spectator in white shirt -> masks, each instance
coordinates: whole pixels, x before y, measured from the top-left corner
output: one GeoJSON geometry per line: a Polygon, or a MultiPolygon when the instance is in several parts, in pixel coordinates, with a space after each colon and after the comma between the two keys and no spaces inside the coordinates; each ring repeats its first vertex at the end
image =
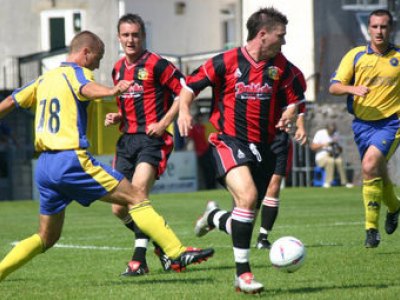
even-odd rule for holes
{"type": "Polygon", "coordinates": [[[310,146],[311,150],[316,152],[315,159],[317,167],[318,166],[325,169],[326,174],[324,183],[323,187],[327,188],[331,187],[331,184],[334,178],[335,170],[335,166],[339,174],[341,185],[348,187],[354,186],[350,183],[348,183],[346,175],[342,158],[342,148],[339,143],[339,136],[336,128],[336,124],[332,123],[326,126],[326,128],[318,130],[315,135],[313,140],[310,146]]]}

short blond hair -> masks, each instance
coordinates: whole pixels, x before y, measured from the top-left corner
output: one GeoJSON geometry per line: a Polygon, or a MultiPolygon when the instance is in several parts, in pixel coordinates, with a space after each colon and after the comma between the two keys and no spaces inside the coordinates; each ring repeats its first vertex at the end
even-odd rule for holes
{"type": "Polygon", "coordinates": [[[92,32],[88,31],[83,31],[75,35],[71,42],[70,46],[69,53],[75,53],[79,51],[83,48],[86,47],[90,49],[90,50],[97,51],[103,53],[104,53],[104,42],[97,35],[92,32]]]}

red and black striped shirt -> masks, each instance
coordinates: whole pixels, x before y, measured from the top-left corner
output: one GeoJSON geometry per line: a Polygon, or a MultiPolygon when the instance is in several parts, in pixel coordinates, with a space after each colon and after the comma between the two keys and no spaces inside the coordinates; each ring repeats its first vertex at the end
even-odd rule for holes
{"type": "Polygon", "coordinates": [[[173,103],[173,97],[179,95],[181,88],[180,79],[184,77],[181,72],[170,62],[156,54],[146,50],[137,61],[133,65],[128,65],[125,57],[121,58],[114,66],[112,73],[114,84],[117,84],[119,80],[134,80],[133,85],[124,93],[117,97],[117,102],[122,119],[120,126],[120,131],[126,133],[146,133],[147,126],[152,123],[158,122],[162,119],[173,103]]]}
{"type": "MultiPolygon", "coordinates": [[[[280,53],[274,58],[266,61],[256,62],[251,58],[244,47],[238,47],[217,55],[207,61],[190,75],[186,80],[188,86],[197,94],[207,86],[211,86],[213,91],[212,111],[209,119],[216,129],[226,134],[247,142],[262,143],[271,143],[276,133],[275,126],[280,118],[285,107],[291,104],[297,104],[304,99],[306,84],[304,77],[300,70],[291,63],[280,53]]],[[[300,104],[300,111],[304,111],[303,104],[300,104]]]]}

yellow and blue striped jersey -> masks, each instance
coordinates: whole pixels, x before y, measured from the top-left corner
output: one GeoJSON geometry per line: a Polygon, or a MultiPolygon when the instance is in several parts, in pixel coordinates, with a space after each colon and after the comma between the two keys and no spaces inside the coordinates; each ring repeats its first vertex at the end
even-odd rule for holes
{"type": "Polygon", "coordinates": [[[370,91],[365,97],[350,95],[347,100],[347,105],[349,112],[354,114],[357,118],[368,121],[371,120],[380,120],[396,114],[400,117],[400,47],[391,44],[387,51],[382,55],[376,53],[371,49],[370,45],[353,48],[343,58],[338,68],[331,78],[331,84],[339,82],[345,85],[352,85],[357,86],[362,85],[368,87],[370,91]]]}
{"type": "Polygon", "coordinates": [[[15,90],[12,95],[13,99],[17,106],[24,108],[34,107],[35,111],[35,149],[39,151],[56,150],[83,149],[90,146],[86,137],[87,119],[87,115],[86,108],[89,103],[87,98],[81,94],[81,89],[89,82],[94,80],[92,71],[86,68],[81,67],[74,63],[62,63],[61,66],[47,72],[38,78],[19,89],[15,90]]]}

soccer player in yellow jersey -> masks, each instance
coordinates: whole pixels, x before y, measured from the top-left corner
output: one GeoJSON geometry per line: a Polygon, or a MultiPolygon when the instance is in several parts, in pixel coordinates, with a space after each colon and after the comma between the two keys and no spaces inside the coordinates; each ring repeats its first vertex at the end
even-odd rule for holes
{"type": "Polygon", "coordinates": [[[385,228],[386,234],[392,234],[397,228],[400,209],[400,203],[394,192],[393,186],[388,174],[387,163],[399,144],[400,136],[400,83],[399,79],[400,73],[400,47],[390,43],[390,35],[393,29],[393,17],[388,10],[379,9],[374,11],[369,15],[368,26],[370,41],[366,46],[360,46],[352,49],[344,56],[337,70],[333,75],[329,90],[332,95],[348,95],[347,106],[350,113],[355,114],[352,126],[355,141],[358,147],[362,162],[363,188],[362,192],[366,218],[365,223],[366,234],[365,247],[370,248],[376,247],[380,244],[379,223],[379,211],[382,203],[387,206],[385,228]]]}
{"type": "Polygon", "coordinates": [[[148,200],[137,200],[136,191],[128,180],[120,173],[108,166],[102,164],[94,159],[87,150],[89,144],[86,137],[87,114],[86,110],[89,100],[107,96],[114,96],[124,92],[131,86],[132,81],[122,80],[113,87],[107,87],[94,82],[92,70],[98,68],[104,53],[104,44],[98,36],[88,31],[83,31],[75,36],[71,42],[70,49],[67,59],[61,66],[50,71],[17,90],[0,103],[0,119],[16,107],[27,108],[32,107],[36,110],[35,125],[35,149],[41,153],[37,165],[35,179],[40,195],[40,204],[39,229],[37,233],[19,242],[0,263],[0,281],[39,254],[52,247],[60,239],[66,208],[73,199],[84,206],[88,206],[96,200],[115,203],[128,207],[130,215],[140,229],[157,242],[167,255],[174,260],[178,261],[182,268],[189,264],[201,261],[209,257],[213,249],[199,249],[183,246],[174,233],[165,223],[164,219],[156,213],[148,200]]]}

